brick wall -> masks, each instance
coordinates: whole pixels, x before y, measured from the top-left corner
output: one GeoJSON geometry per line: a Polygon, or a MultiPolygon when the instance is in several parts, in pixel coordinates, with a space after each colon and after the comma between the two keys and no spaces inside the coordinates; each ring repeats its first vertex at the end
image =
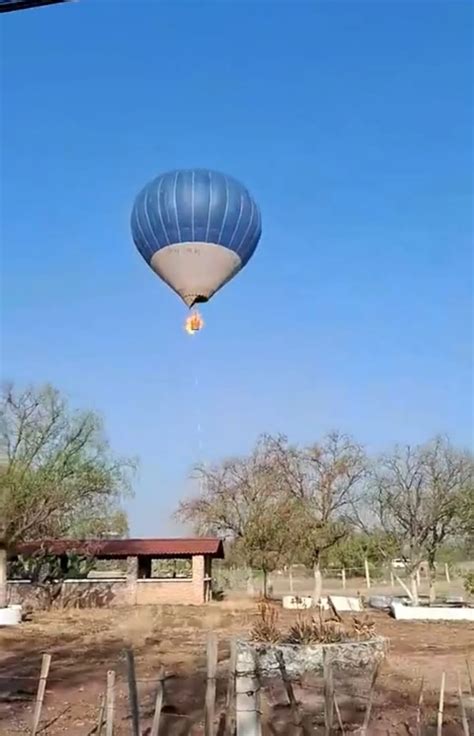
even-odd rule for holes
{"type": "Polygon", "coordinates": [[[199,604],[203,602],[196,593],[194,585],[192,580],[158,580],[149,579],[145,580],[138,580],[136,588],[136,605],[157,604],[172,604],[181,605],[199,604]]]}
{"type": "Polygon", "coordinates": [[[196,603],[200,604],[204,603],[206,599],[205,594],[205,557],[201,555],[192,557],[192,581],[194,597],[196,603]]]}

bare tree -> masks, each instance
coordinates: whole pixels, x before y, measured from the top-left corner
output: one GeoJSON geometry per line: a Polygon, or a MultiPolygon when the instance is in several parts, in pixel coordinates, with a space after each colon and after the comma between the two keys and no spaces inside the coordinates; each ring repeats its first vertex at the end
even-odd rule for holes
{"type": "Polygon", "coordinates": [[[208,469],[200,468],[199,473],[203,484],[200,496],[182,502],[176,515],[182,520],[191,523],[198,532],[215,533],[242,540],[243,549],[247,543],[250,559],[255,551],[250,544],[252,525],[261,520],[259,536],[260,556],[264,539],[266,554],[280,559],[286,544],[286,555],[295,560],[290,548],[298,548],[299,559],[314,568],[316,599],[320,598],[322,585],[320,567],[322,553],[331,547],[347,533],[346,513],[364,476],[366,465],[365,455],[361,447],[345,435],[334,433],[324,438],[322,442],[306,448],[293,447],[284,436],[261,436],[251,457],[227,461],[221,465],[208,469]],[[264,530],[263,519],[271,520],[264,530]],[[281,541],[286,534],[285,544],[281,541]]]}
{"type": "Polygon", "coordinates": [[[428,560],[430,572],[430,597],[434,599],[435,591],[434,586],[436,557],[442,544],[449,538],[466,532],[463,510],[468,504],[467,500],[473,486],[473,460],[471,454],[454,449],[446,438],[437,438],[425,445],[413,447],[396,447],[393,452],[380,458],[374,465],[371,474],[371,486],[369,500],[383,529],[400,541],[400,553],[405,557],[412,580],[412,596],[415,602],[419,599],[415,574],[420,564],[424,559],[428,560]]]}
{"type": "Polygon", "coordinates": [[[193,475],[199,482],[201,492],[196,496],[180,502],[176,515],[179,520],[191,524],[197,533],[210,533],[233,539],[243,538],[248,524],[261,512],[281,496],[272,454],[272,443],[268,437],[264,436],[259,439],[255,448],[249,457],[226,459],[222,463],[210,467],[202,465],[195,468],[193,475]]]}
{"type": "Polygon", "coordinates": [[[293,503],[283,500],[272,505],[268,504],[265,508],[260,509],[247,523],[244,536],[237,541],[236,545],[247,565],[254,569],[261,570],[263,577],[263,591],[264,597],[268,597],[269,591],[269,574],[285,565],[291,544],[291,530],[294,526],[293,503]]]}
{"type": "Polygon", "coordinates": [[[286,541],[284,537],[285,499],[278,477],[278,469],[274,462],[273,451],[273,439],[263,435],[258,441],[254,450],[249,457],[227,459],[220,464],[211,467],[201,466],[195,468],[194,476],[199,482],[201,491],[198,495],[181,502],[175,516],[183,522],[190,524],[197,533],[216,534],[233,542],[235,554],[249,567],[259,568],[263,572],[265,593],[268,574],[279,564],[286,541]]]}
{"type": "Polygon", "coordinates": [[[313,568],[314,578],[314,599],[319,601],[322,591],[321,560],[322,555],[343,539],[350,531],[349,514],[366,474],[367,462],[364,449],[349,436],[338,432],[332,432],[324,437],[320,442],[302,449],[289,447],[279,440],[273,447],[279,469],[279,473],[287,493],[291,494],[298,502],[297,511],[299,518],[298,526],[299,532],[297,539],[304,563],[313,568]]]}

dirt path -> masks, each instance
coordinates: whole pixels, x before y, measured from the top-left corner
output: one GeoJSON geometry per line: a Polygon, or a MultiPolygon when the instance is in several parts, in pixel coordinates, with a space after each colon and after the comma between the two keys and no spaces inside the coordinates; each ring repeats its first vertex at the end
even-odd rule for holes
{"type": "MultiPolygon", "coordinates": [[[[117,673],[117,736],[130,733],[123,649],[131,644],[135,651],[144,733],[150,727],[158,667],[162,663],[167,671],[164,730],[166,736],[201,733],[205,675],[205,640],[208,629],[216,630],[220,639],[218,699],[221,708],[224,701],[230,637],[248,631],[255,615],[253,607],[221,603],[201,608],[174,607],[57,612],[37,615],[19,628],[0,630],[0,733],[5,736],[28,733],[42,653],[46,651],[53,656],[43,715],[43,724],[52,723],[43,733],[50,735],[86,736],[96,724],[99,697],[104,691],[107,669],[115,669],[117,673]]],[[[421,678],[426,682],[425,698],[428,723],[433,717],[442,671],[447,672],[445,736],[461,734],[457,696],[457,671],[461,673],[464,691],[468,689],[466,659],[474,656],[474,625],[396,622],[383,614],[374,614],[377,632],[390,640],[390,652],[379,679],[370,734],[412,734],[421,678]]],[[[362,721],[368,684],[368,674],[342,681],[337,684],[346,718],[356,724],[362,721]]],[[[279,683],[273,683],[265,689],[264,707],[271,717],[276,734],[288,733],[289,716],[284,693],[279,683]]],[[[321,701],[322,683],[316,678],[307,678],[297,686],[297,696],[316,725],[321,719],[321,701]]],[[[281,612],[281,624],[286,627],[294,618],[294,613],[281,612]]]]}

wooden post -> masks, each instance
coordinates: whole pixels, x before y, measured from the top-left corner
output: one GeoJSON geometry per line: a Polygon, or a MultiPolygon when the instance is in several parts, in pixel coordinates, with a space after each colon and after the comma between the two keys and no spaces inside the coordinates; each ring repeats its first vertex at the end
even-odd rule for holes
{"type": "Polygon", "coordinates": [[[100,695],[100,701],[98,719],[97,725],[95,733],[99,736],[102,736],[102,732],[104,723],[105,707],[105,699],[104,695],[100,695]]]}
{"type": "Polygon", "coordinates": [[[225,708],[224,719],[223,736],[232,736],[233,732],[233,727],[232,708],[235,695],[235,682],[236,660],[236,643],[233,638],[230,645],[230,656],[228,678],[225,708]]]}
{"type": "Polygon", "coordinates": [[[150,736],[159,736],[159,725],[161,714],[162,706],[163,704],[164,688],[163,684],[165,675],[163,666],[159,671],[158,678],[157,691],[155,701],[155,707],[153,721],[150,733],[150,736]]]}
{"type": "Polygon", "coordinates": [[[470,732],[469,725],[466,713],[461,683],[461,678],[458,672],[458,693],[460,705],[461,713],[462,724],[463,726],[464,736],[470,736],[470,732]]]}
{"type": "Polygon", "coordinates": [[[47,654],[43,654],[40,676],[37,693],[33,719],[32,736],[36,736],[40,720],[46,687],[46,683],[49,672],[51,660],[51,655],[47,654]]]}
{"type": "Polygon", "coordinates": [[[474,693],[473,683],[473,679],[471,671],[470,664],[468,659],[466,659],[466,666],[468,679],[470,696],[473,697],[474,693]]]}
{"type": "Polygon", "coordinates": [[[324,699],[325,705],[324,709],[325,725],[325,732],[326,736],[331,736],[333,726],[334,704],[334,685],[332,667],[325,650],[323,648],[323,666],[324,688],[324,699]]]}
{"type": "Polygon", "coordinates": [[[345,589],[346,589],[346,572],[344,566],[341,571],[342,584],[342,588],[345,589]]]}
{"type": "Polygon", "coordinates": [[[438,712],[437,721],[437,736],[442,736],[443,724],[444,703],[445,681],[445,672],[442,673],[440,691],[438,712]]]}
{"type": "Polygon", "coordinates": [[[375,688],[381,664],[379,661],[376,665],[372,675],[370,688],[367,705],[364,718],[364,721],[360,731],[360,736],[367,736],[368,730],[372,709],[375,688]]]}
{"type": "Polygon", "coordinates": [[[370,574],[369,566],[367,558],[364,559],[364,564],[366,581],[367,589],[370,589],[371,585],[370,574]]]}
{"type": "Polygon", "coordinates": [[[422,678],[419,694],[417,712],[416,721],[416,725],[417,729],[416,732],[416,736],[422,736],[422,713],[424,693],[424,678],[422,678]]]}
{"type": "Polygon", "coordinates": [[[132,724],[133,736],[140,736],[140,724],[139,709],[137,688],[135,668],[134,655],[132,649],[128,648],[126,651],[127,672],[129,696],[132,720],[132,724]]]}
{"type": "Polygon", "coordinates": [[[115,691],[115,671],[107,671],[107,687],[106,710],[106,736],[113,736],[114,726],[115,691]]]}
{"type": "Polygon", "coordinates": [[[278,663],[284,686],[288,699],[292,716],[293,723],[298,730],[301,729],[302,721],[297,702],[293,689],[292,684],[287,672],[282,652],[276,649],[275,654],[278,663]]]}
{"type": "Polygon", "coordinates": [[[205,736],[213,736],[214,732],[215,702],[216,692],[216,680],[218,653],[217,635],[213,632],[209,632],[207,640],[207,682],[205,702],[205,736]]]}
{"type": "Polygon", "coordinates": [[[448,563],[445,563],[445,575],[447,583],[450,584],[451,581],[450,576],[449,567],[448,563]]]}
{"type": "Polygon", "coordinates": [[[340,731],[341,731],[341,736],[345,736],[345,731],[341,713],[337,699],[336,695],[334,693],[334,707],[336,714],[340,731]]]}
{"type": "Polygon", "coordinates": [[[236,708],[237,736],[261,736],[261,726],[259,700],[260,685],[258,680],[257,671],[256,654],[249,648],[238,650],[236,664],[236,708]]]}
{"type": "Polygon", "coordinates": [[[395,578],[399,584],[405,592],[410,600],[411,600],[415,605],[416,601],[412,593],[401,578],[395,573],[393,573],[395,578]]]}

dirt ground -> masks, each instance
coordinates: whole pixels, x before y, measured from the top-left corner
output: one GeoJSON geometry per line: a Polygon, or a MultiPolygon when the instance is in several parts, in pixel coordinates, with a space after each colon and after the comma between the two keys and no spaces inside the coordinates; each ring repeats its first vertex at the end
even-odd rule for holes
{"type": "MultiPolygon", "coordinates": [[[[104,693],[107,669],[115,669],[117,677],[117,699],[116,736],[131,733],[123,647],[134,646],[144,736],[150,732],[158,669],[163,664],[166,672],[164,713],[160,733],[166,736],[198,735],[203,733],[202,726],[205,682],[205,641],[208,630],[215,630],[219,637],[218,714],[224,710],[230,637],[248,632],[256,615],[254,602],[241,600],[209,604],[204,607],[146,607],[110,610],[75,610],[38,613],[19,627],[0,630],[0,735],[31,734],[31,721],[42,653],[49,652],[52,657],[41,726],[43,734],[81,736],[94,733],[100,697],[104,693]]],[[[458,692],[458,672],[464,694],[469,692],[467,659],[474,660],[474,626],[466,623],[424,623],[396,622],[387,615],[377,612],[373,615],[378,633],[389,639],[389,653],[379,676],[368,735],[414,734],[420,683],[424,679],[424,734],[434,734],[441,675],[446,672],[446,693],[443,735],[462,734],[458,692]]],[[[336,678],[336,691],[347,734],[362,724],[371,673],[361,673],[350,678],[336,678]]],[[[269,723],[268,734],[293,734],[285,693],[279,681],[265,684],[262,699],[262,712],[269,723]]],[[[295,686],[295,692],[314,734],[323,733],[322,682],[316,677],[306,678],[295,686]]],[[[286,628],[297,614],[280,610],[280,624],[286,628]]]]}

